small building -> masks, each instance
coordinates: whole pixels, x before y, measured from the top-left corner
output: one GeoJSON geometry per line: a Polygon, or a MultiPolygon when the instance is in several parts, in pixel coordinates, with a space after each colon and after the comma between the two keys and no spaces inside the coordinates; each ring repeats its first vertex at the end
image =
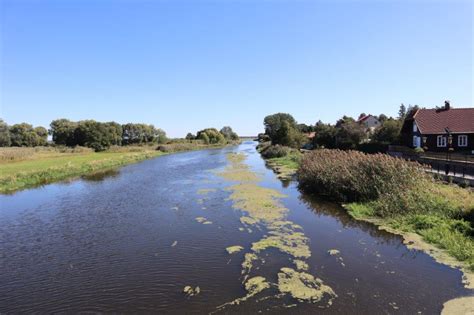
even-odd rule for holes
{"type": "Polygon", "coordinates": [[[422,148],[428,151],[446,152],[451,151],[461,152],[463,151],[472,153],[474,149],[474,108],[451,108],[449,101],[445,101],[445,107],[432,109],[418,109],[409,114],[405,120],[401,130],[402,142],[407,146],[414,148],[422,148]]]}
{"type": "Polygon", "coordinates": [[[357,120],[358,123],[364,126],[366,132],[372,132],[381,125],[381,124],[378,118],[375,116],[369,114],[362,117],[357,120]]]}

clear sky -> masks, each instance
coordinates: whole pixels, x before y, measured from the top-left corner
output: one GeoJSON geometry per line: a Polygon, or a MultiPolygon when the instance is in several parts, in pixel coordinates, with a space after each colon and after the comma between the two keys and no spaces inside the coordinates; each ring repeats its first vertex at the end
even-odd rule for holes
{"type": "Polygon", "coordinates": [[[209,126],[220,127],[230,124],[240,135],[254,135],[263,130],[262,121],[267,114],[278,112],[291,112],[298,122],[313,123],[320,119],[332,123],[344,114],[355,116],[362,112],[395,116],[401,103],[430,107],[442,104],[448,98],[454,107],[473,107],[473,5],[471,1],[374,1],[209,1],[33,0],[0,0],[1,12],[1,117],[10,124],[26,121],[36,125],[48,126],[51,120],[61,118],[124,122],[146,122],[164,129],[171,136],[181,136],[209,126]]]}

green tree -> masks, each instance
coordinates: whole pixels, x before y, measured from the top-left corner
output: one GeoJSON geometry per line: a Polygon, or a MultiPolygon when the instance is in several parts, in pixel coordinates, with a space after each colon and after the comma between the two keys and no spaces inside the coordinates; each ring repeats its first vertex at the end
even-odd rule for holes
{"type": "Polygon", "coordinates": [[[278,144],[297,148],[304,142],[304,138],[301,133],[298,129],[295,119],[289,114],[283,113],[278,113],[264,117],[265,134],[269,136],[273,145],[278,144]]]}
{"type": "Polygon", "coordinates": [[[185,139],[190,140],[190,141],[195,139],[197,137],[191,133],[187,133],[187,134],[185,138],[185,139]]]}
{"type": "Polygon", "coordinates": [[[315,137],[313,139],[313,146],[315,147],[336,148],[336,139],[337,131],[336,127],[330,124],[325,124],[319,120],[315,125],[314,129],[315,133],[315,137]]]}
{"type": "Polygon", "coordinates": [[[49,133],[52,135],[52,140],[55,144],[60,145],[73,146],[77,145],[76,139],[74,138],[75,134],[75,131],[77,127],[77,123],[71,121],[67,119],[59,119],[51,121],[49,133]]]}
{"type": "Polygon", "coordinates": [[[210,144],[214,144],[225,143],[226,141],[224,135],[214,128],[207,128],[200,131],[198,131],[197,136],[198,139],[202,139],[205,143],[210,144]]]}
{"type": "Polygon", "coordinates": [[[407,110],[404,104],[402,103],[400,106],[398,113],[398,119],[400,120],[404,120],[407,114],[407,110]]]}
{"type": "Polygon", "coordinates": [[[314,127],[310,125],[308,125],[304,123],[299,123],[301,124],[297,124],[297,129],[302,133],[309,133],[314,131],[314,127]]]}
{"type": "Polygon", "coordinates": [[[221,134],[224,135],[225,139],[229,141],[230,140],[238,140],[239,138],[239,136],[233,131],[231,127],[227,126],[224,126],[220,131],[221,134]]]}
{"type": "Polygon", "coordinates": [[[108,133],[110,137],[112,145],[116,145],[120,146],[122,143],[122,133],[123,135],[122,125],[112,121],[113,122],[109,122],[105,123],[106,128],[108,128],[108,133]]]}
{"type": "Polygon", "coordinates": [[[42,146],[47,145],[48,131],[46,128],[40,126],[34,128],[34,132],[36,133],[37,137],[37,145],[41,145],[42,146]]]}
{"type": "Polygon", "coordinates": [[[107,123],[102,123],[92,120],[78,121],[78,125],[75,131],[75,137],[78,145],[84,146],[92,148],[96,151],[102,151],[108,149],[113,143],[114,139],[114,135],[110,127],[107,123]]]}
{"type": "Polygon", "coordinates": [[[399,142],[400,137],[400,133],[403,121],[392,119],[390,119],[385,121],[381,127],[375,130],[375,132],[372,138],[372,141],[377,142],[383,144],[394,144],[399,142]]]}
{"type": "Polygon", "coordinates": [[[11,146],[27,146],[32,147],[45,144],[41,136],[37,134],[35,130],[31,124],[23,123],[19,123],[21,124],[17,124],[10,126],[9,130],[11,141],[11,146]]]}
{"type": "Polygon", "coordinates": [[[0,147],[9,147],[11,144],[11,140],[10,135],[9,128],[6,122],[3,121],[3,119],[0,119],[0,147]]]}
{"type": "Polygon", "coordinates": [[[356,149],[357,147],[362,141],[366,136],[364,128],[358,123],[347,118],[344,122],[340,123],[337,129],[336,140],[336,144],[337,148],[344,149],[356,149]]]}

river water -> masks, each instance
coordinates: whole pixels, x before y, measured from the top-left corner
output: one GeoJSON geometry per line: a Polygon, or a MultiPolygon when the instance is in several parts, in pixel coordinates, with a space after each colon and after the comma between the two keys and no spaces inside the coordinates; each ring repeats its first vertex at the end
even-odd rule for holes
{"type": "MultiPolygon", "coordinates": [[[[167,155],[128,166],[102,175],[49,185],[0,197],[0,313],[50,312],[179,313],[302,313],[431,314],[440,312],[444,301],[469,293],[461,284],[461,272],[436,262],[425,253],[405,248],[400,237],[379,230],[372,225],[351,220],[338,206],[301,194],[294,183],[281,183],[256,152],[254,142],[245,142],[239,146],[167,155]],[[287,296],[274,299],[251,298],[241,304],[218,309],[222,305],[246,294],[241,277],[241,265],[245,251],[230,255],[225,250],[227,246],[238,245],[248,248],[266,232],[256,229],[250,232],[240,223],[241,211],[233,208],[227,181],[217,174],[229,164],[226,155],[230,152],[241,152],[247,155],[245,163],[262,177],[261,185],[288,195],[280,201],[289,209],[288,219],[301,226],[309,240],[311,256],[308,260],[308,273],[320,279],[337,294],[331,304],[299,301],[287,296]],[[188,285],[200,288],[200,293],[194,296],[183,295],[183,288],[188,285]],[[195,217],[204,217],[213,224],[200,224],[195,217]],[[341,253],[335,257],[327,253],[335,248],[341,253]]],[[[271,249],[265,252],[265,264],[259,267],[262,271],[282,267],[289,262],[288,256],[277,250],[271,249]]]]}

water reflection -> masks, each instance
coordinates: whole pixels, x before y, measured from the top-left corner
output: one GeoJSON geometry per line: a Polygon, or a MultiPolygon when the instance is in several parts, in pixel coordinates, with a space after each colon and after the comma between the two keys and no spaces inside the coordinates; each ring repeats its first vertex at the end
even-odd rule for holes
{"type": "Polygon", "coordinates": [[[110,169],[108,170],[100,171],[85,175],[81,176],[84,180],[94,182],[98,182],[102,181],[107,178],[113,178],[119,176],[120,172],[118,169],[110,169]]]}

